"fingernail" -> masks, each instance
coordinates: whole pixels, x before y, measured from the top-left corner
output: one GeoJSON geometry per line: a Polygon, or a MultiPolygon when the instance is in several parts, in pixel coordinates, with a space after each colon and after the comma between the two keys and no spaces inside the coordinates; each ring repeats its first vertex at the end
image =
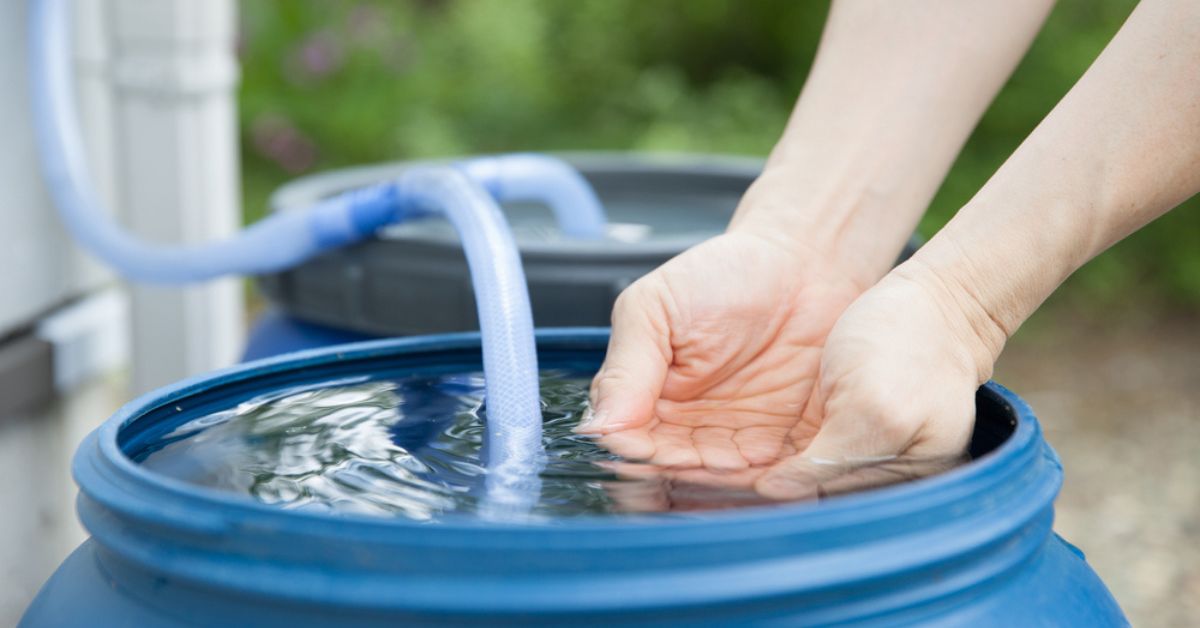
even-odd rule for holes
{"type": "Polygon", "coordinates": [[[608,413],[604,411],[597,412],[589,406],[585,411],[581,421],[575,430],[581,432],[592,432],[600,430],[608,420],[608,413]]]}

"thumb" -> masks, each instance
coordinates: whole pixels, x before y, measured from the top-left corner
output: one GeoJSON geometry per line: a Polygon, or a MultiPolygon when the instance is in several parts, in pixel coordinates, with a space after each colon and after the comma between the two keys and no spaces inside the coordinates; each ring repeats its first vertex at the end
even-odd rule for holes
{"type": "Polygon", "coordinates": [[[593,381],[591,392],[591,411],[577,429],[581,433],[605,434],[643,425],[653,417],[655,403],[659,397],[672,359],[669,326],[661,302],[634,285],[619,296],[613,312],[612,331],[605,361],[593,381]]]}

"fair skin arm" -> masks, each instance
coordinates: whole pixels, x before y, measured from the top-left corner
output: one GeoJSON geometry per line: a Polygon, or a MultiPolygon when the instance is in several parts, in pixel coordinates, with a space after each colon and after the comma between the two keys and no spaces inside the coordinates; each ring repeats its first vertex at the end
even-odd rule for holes
{"type": "Polygon", "coordinates": [[[990,0],[921,0],[894,2],[846,0],[833,3],[814,64],[789,122],[769,158],[763,174],[746,195],[729,229],[779,239],[784,246],[816,246],[868,286],[890,269],[974,126],[1029,46],[1053,4],[1052,0],[1009,2],[990,0]]]}
{"type": "Polygon", "coordinates": [[[813,471],[812,459],[897,455],[917,458],[949,454],[963,450],[973,425],[973,391],[988,378],[1005,341],[1068,275],[1107,247],[1200,191],[1200,4],[1189,0],[1149,0],[1143,1],[1093,66],[968,205],[910,261],[897,268],[851,306],[833,329],[826,345],[818,388],[804,414],[822,426],[807,450],[780,463],[756,481],[759,492],[777,499],[811,495],[817,482],[865,482],[868,478],[832,478],[813,471]]]}
{"type": "Polygon", "coordinates": [[[609,354],[592,387],[592,416],[579,431],[602,435],[604,444],[619,455],[674,467],[706,467],[728,473],[761,469],[803,449],[820,424],[805,421],[802,414],[816,385],[825,338],[846,307],[888,270],[975,123],[1028,46],[1048,10],[1049,0],[998,1],[918,0],[873,3],[861,0],[834,4],[813,69],[785,133],[763,173],[746,194],[727,233],[684,253],[627,289],[615,309],[609,354]]]}

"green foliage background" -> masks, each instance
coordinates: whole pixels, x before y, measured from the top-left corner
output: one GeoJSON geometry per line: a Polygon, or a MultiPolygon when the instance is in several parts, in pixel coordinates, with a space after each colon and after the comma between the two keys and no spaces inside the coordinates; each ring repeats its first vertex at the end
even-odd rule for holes
{"type": "MultiPolygon", "coordinates": [[[[241,2],[243,82],[240,105],[247,219],[261,215],[271,189],[308,171],[389,160],[516,150],[620,149],[659,151],[697,151],[765,155],[780,132],[813,57],[829,4],[791,0],[411,0],[402,1],[248,0],[241,2]]],[[[1134,0],[1061,0],[1032,49],[979,125],[932,205],[920,230],[930,236],[977,190],[1083,72],[1132,10],[1134,0]]],[[[1069,298],[1103,308],[1150,302],[1200,311],[1200,201],[1194,199],[1094,261],[1066,284],[1069,298]]]]}

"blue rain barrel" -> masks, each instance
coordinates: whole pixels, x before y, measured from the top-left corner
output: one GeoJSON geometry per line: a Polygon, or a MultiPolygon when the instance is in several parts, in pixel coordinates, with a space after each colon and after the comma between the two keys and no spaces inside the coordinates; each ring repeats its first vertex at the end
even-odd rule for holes
{"type": "Polygon", "coordinates": [[[242,356],[243,361],[249,361],[272,357],[287,353],[312,349],[333,345],[377,339],[377,336],[337,327],[308,322],[289,315],[276,308],[269,308],[255,318],[247,336],[247,343],[242,356]]]}
{"type": "MultiPolygon", "coordinates": [[[[74,552],[44,586],[22,620],[22,626],[130,626],[665,625],[774,625],[1119,626],[1127,623],[1119,607],[1079,552],[1052,532],[1053,506],[1063,471],[1029,407],[1014,394],[992,383],[979,390],[972,462],[941,475],[897,486],[820,501],[697,514],[608,516],[506,524],[450,517],[438,523],[285,510],[154,474],[132,462],[129,455],[192,419],[276,389],[380,372],[417,375],[481,369],[480,339],[475,334],[451,334],[342,345],[259,361],[155,391],[127,405],[83,442],[74,460],[79,515],[92,537],[74,552]]],[[[542,368],[596,369],[605,354],[607,329],[543,331],[538,340],[542,368]]]]}

